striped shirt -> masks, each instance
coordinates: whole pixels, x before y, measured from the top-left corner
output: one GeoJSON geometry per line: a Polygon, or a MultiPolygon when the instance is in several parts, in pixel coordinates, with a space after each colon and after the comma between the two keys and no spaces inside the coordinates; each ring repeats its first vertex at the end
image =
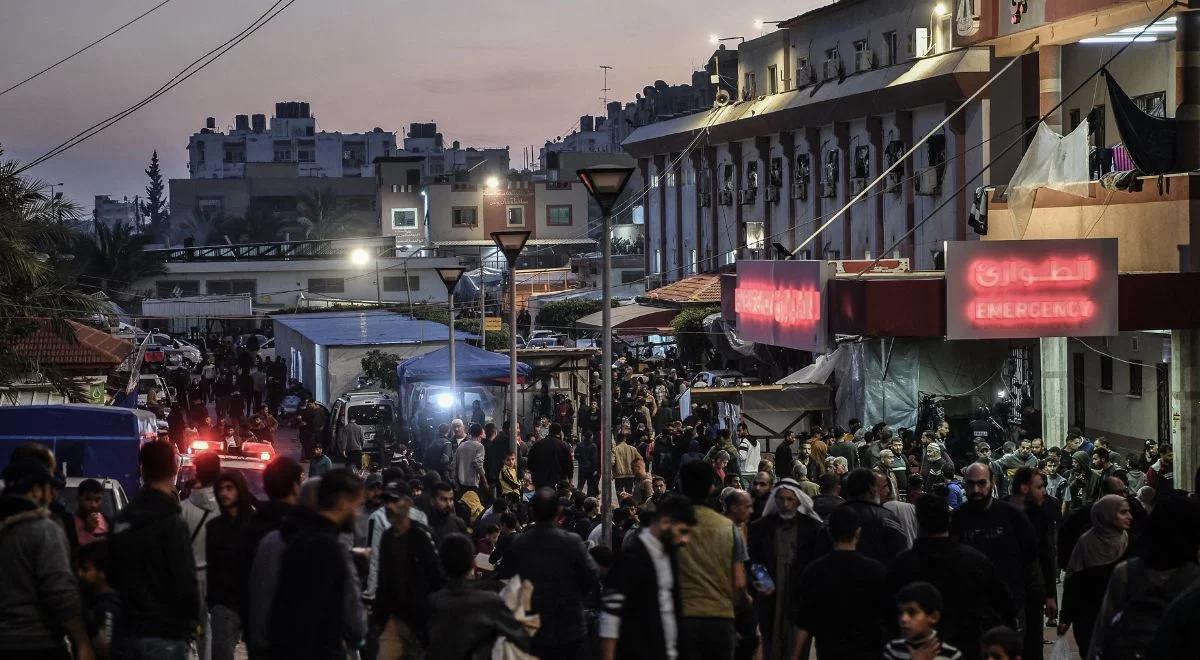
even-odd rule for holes
{"type": "MultiPolygon", "coordinates": [[[[913,657],[906,639],[896,639],[885,645],[883,656],[884,660],[907,660],[913,657]]],[[[948,644],[938,640],[939,648],[934,656],[922,656],[935,660],[961,660],[963,656],[959,650],[948,644]]]]}

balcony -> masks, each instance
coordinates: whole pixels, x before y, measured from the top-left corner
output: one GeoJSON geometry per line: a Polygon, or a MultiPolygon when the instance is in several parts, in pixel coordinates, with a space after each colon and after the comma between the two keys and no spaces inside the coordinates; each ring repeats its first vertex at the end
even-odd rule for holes
{"type": "Polygon", "coordinates": [[[793,182],[791,185],[791,195],[793,199],[804,201],[807,200],[808,196],[809,182],[806,180],[793,182]]]}
{"type": "Polygon", "coordinates": [[[743,206],[748,205],[752,205],[756,203],[757,195],[757,188],[751,187],[738,191],[738,203],[743,206]]]}

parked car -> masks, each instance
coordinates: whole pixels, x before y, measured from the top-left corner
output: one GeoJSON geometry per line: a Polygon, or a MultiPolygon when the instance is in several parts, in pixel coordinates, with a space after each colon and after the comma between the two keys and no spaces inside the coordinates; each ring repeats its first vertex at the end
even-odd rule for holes
{"type": "Polygon", "coordinates": [[[119,512],[128,505],[129,500],[124,489],[118,481],[104,477],[67,477],[65,487],[59,491],[59,499],[68,512],[74,513],[78,507],[78,490],[80,483],[90,478],[95,479],[101,483],[104,488],[101,510],[107,519],[112,521],[119,512]]]}
{"type": "Polygon", "coordinates": [[[258,354],[264,361],[269,360],[274,360],[276,355],[274,338],[272,337],[261,343],[259,347],[258,354]]]}
{"type": "Polygon", "coordinates": [[[202,362],[202,353],[198,347],[185,340],[173,338],[165,334],[155,333],[150,335],[148,343],[148,351],[152,346],[162,351],[168,363],[178,362],[189,368],[196,366],[202,362]]]}
{"type": "Polygon", "coordinates": [[[389,393],[376,390],[364,390],[345,393],[334,402],[331,412],[328,439],[330,443],[337,438],[337,434],[351,421],[363,427],[363,452],[376,451],[378,442],[386,435],[390,437],[393,423],[397,416],[396,402],[389,393]]]}
{"type": "Polygon", "coordinates": [[[169,386],[161,376],[156,374],[140,374],[139,381],[138,405],[146,405],[148,398],[148,394],[151,389],[157,389],[165,399],[162,403],[170,404],[176,402],[176,392],[174,387],[169,386]]]}
{"type": "MultiPolygon", "coordinates": [[[[222,471],[233,470],[241,473],[246,480],[250,493],[260,502],[268,499],[263,486],[263,471],[269,460],[256,456],[239,456],[220,454],[220,466],[222,471]]],[[[192,455],[182,455],[180,459],[180,467],[176,484],[182,500],[187,498],[195,479],[195,468],[192,455]]]]}

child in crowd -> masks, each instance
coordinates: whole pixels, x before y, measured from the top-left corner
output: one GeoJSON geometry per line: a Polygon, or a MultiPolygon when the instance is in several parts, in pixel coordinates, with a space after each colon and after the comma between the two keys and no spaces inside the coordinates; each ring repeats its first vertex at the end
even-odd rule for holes
{"type": "Polygon", "coordinates": [[[111,646],[114,628],[118,625],[121,609],[120,595],[109,585],[106,574],[108,561],[107,540],[98,539],[77,548],[75,555],[74,568],[80,583],[84,602],[84,621],[97,658],[111,658],[111,646]]]}
{"type": "Polygon", "coordinates": [[[897,660],[918,657],[933,660],[960,660],[963,654],[957,649],[939,639],[936,629],[943,607],[942,595],[936,587],[926,582],[914,582],[901,589],[896,596],[896,603],[899,611],[898,622],[902,637],[892,641],[885,646],[883,657],[889,660],[897,660]]]}
{"type": "Polygon", "coordinates": [[[983,635],[981,642],[981,660],[1020,660],[1023,646],[1023,639],[1021,634],[1010,628],[1003,626],[996,626],[983,635]]]}

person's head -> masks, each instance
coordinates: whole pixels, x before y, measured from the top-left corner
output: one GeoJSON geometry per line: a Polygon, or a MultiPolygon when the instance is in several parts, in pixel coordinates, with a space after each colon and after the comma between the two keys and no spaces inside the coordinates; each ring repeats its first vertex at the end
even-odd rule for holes
{"type": "Polygon", "coordinates": [[[724,450],[718,450],[714,455],[712,462],[714,469],[718,471],[723,471],[729,462],[730,456],[728,452],[724,450]]]}
{"type": "Polygon", "coordinates": [[[812,444],[811,440],[805,439],[799,443],[796,452],[796,454],[799,459],[807,461],[811,457],[812,444]]]}
{"type": "Polygon", "coordinates": [[[1076,474],[1085,474],[1089,468],[1091,463],[1091,458],[1087,453],[1081,450],[1077,450],[1071,453],[1072,469],[1076,474]]]}
{"type": "Polygon", "coordinates": [[[1100,470],[1107,468],[1110,464],[1110,454],[1109,450],[1102,447],[1096,447],[1093,451],[1091,459],[1091,465],[1093,469],[1100,470]]]}
{"type": "Polygon", "coordinates": [[[770,472],[761,471],[756,474],[751,485],[751,493],[753,497],[758,498],[764,497],[769,493],[774,481],[770,472]]]}
{"type": "Polygon", "coordinates": [[[1044,440],[1038,436],[1030,440],[1030,449],[1031,453],[1040,458],[1045,452],[1044,440]]]}
{"type": "MultiPolygon", "coordinates": [[[[173,443],[161,441],[152,441],[142,445],[139,451],[139,467],[143,482],[148,486],[163,489],[173,489],[178,471],[178,453],[173,443]]],[[[217,460],[217,474],[219,474],[219,461],[214,453],[213,458],[217,460]]],[[[197,474],[199,474],[198,460],[203,454],[196,457],[197,474]]],[[[213,474],[210,484],[214,481],[217,475],[213,474]]]]}
{"type": "Polygon", "coordinates": [[[917,499],[914,505],[919,530],[921,537],[936,537],[948,535],[950,523],[950,512],[944,498],[933,494],[928,494],[917,499]]]}
{"type": "Polygon", "coordinates": [[[323,456],[324,452],[323,446],[318,443],[313,445],[312,450],[311,450],[314,458],[319,458],[323,456]]]}
{"type": "Polygon", "coordinates": [[[489,422],[483,425],[483,432],[485,437],[489,439],[493,439],[497,437],[499,433],[498,429],[495,423],[489,422]]]}
{"type": "Polygon", "coordinates": [[[937,434],[940,438],[944,438],[948,436],[950,431],[950,427],[948,422],[943,421],[938,424],[937,430],[937,434]]]}
{"type": "Polygon", "coordinates": [[[475,547],[470,538],[463,534],[457,533],[451,533],[444,538],[438,548],[438,556],[445,574],[452,579],[470,579],[473,574],[475,554],[475,547]]]}
{"type": "Polygon", "coordinates": [[[894,461],[894,453],[888,449],[884,449],[879,452],[879,456],[880,466],[884,469],[890,470],[892,468],[894,461]]]}
{"type": "Polygon", "coordinates": [[[1049,454],[1042,464],[1042,472],[1048,476],[1057,473],[1060,465],[1059,460],[1054,454],[1049,454]]]}
{"type": "Polygon", "coordinates": [[[320,513],[340,528],[345,528],[352,523],[361,510],[364,500],[364,484],[351,470],[340,468],[325,473],[322,477],[316,493],[317,507],[320,513]]]}
{"type": "Polygon", "coordinates": [[[1173,446],[1169,443],[1163,443],[1158,446],[1159,455],[1159,459],[1165,472],[1173,463],[1173,446]]]}
{"type": "Polygon", "coordinates": [[[892,438],[888,444],[888,447],[894,456],[903,456],[904,441],[898,436],[892,438]]]}
{"type": "Polygon", "coordinates": [[[992,453],[991,447],[985,442],[976,443],[976,454],[977,460],[989,460],[992,453]]]}
{"type": "Polygon", "coordinates": [[[1016,455],[1022,459],[1026,459],[1031,455],[1032,445],[1029,440],[1021,440],[1016,450],[1016,455]]]}
{"type": "Polygon", "coordinates": [[[992,495],[992,481],[990,469],[988,465],[976,462],[967,466],[964,471],[964,487],[968,501],[981,505],[985,505],[990,502],[992,495]]]}
{"type": "Polygon", "coordinates": [[[1150,461],[1156,460],[1159,455],[1159,449],[1158,442],[1153,439],[1147,439],[1144,444],[1144,454],[1150,461]]]}
{"type": "Polygon", "coordinates": [[[1077,434],[1069,434],[1064,445],[1066,451],[1073,454],[1075,452],[1083,445],[1083,438],[1077,434]]]}
{"type": "Polygon", "coordinates": [[[454,493],[453,489],[449,484],[442,482],[438,482],[431,488],[433,510],[441,514],[452,514],[454,511],[454,493]]]}
{"type": "MultiPolygon", "coordinates": [[[[483,437],[483,426],[477,423],[472,423],[469,428],[469,436],[472,438],[478,439],[483,437]]],[[[474,403],[478,404],[478,400],[474,403]]]]}
{"type": "Polygon", "coordinates": [[[1153,503],[1156,495],[1156,491],[1153,487],[1147,486],[1142,486],[1138,491],[1136,495],[1139,502],[1141,503],[1148,513],[1152,513],[1153,509],[1153,503]]]}
{"type": "Polygon", "coordinates": [[[201,487],[209,487],[213,485],[221,472],[220,459],[219,455],[214,452],[204,452],[196,455],[193,459],[193,464],[195,468],[195,476],[201,487]]]}
{"type": "Polygon", "coordinates": [[[794,444],[796,436],[794,431],[789,430],[784,432],[783,437],[783,443],[790,445],[794,444]]]}
{"type": "Polygon", "coordinates": [[[722,509],[726,516],[735,523],[742,524],[748,522],[753,510],[753,501],[748,492],[735,488],[726,488],[721,497],[722,509]]]}
{"type": "Polygon", "coordinates": [[[667,490],[665,478],[655,475],[652,480],[652,490],[654,495],[661,496],[665,494],[667,490]]]}
{"type": "Polygon", "coordinates": [[[896,594],[896,602],[898,610],[898,626],[903,637],[907,640],[913,641],[924,640],[935,634],[937,625],[940,621],[943,608],[943,600],[941,592],[933,585],[927,582],[913,582],[902,588],[896,594]]]}
{"type": "Polygon", "coordinates": [[[669,495],[658,503],[646,524],[653,535],[661,541],[666,548],[674,549],[686,545],[688,541],[691,529],[696,523],[696,519],[693,505],[688,499],[680,495],[669,495]]]}
{"type": "Polygon", "coordinates": [[[849,464],[847,459],[843,456],[834,457],[834,461],[833,465],[834,473],[838,476],[842,476],[848,474],[849,470],[849,464]]]}
{"type": "MultiPolygon", "coordinates": [[[[412,493],[407,483],[399,479],[395,479],[385,484],[382,494],[382,499],[390,519],[395,523],[402,520],[407,520],[413,503],[412,493]]],[[[493,506],[493,511],[497,513],[504,513],[500,506],[505,500],[499,499],[493,506]]]]}
{"type": "Polygon", "coordinates": [[[239,518],[243,522],[251,509],[251,497],[244,475],[238,470],[226,470],[219,475],[214,486],[214,494],[222,513],[239,518]]]}
{"type": "Polygon", "coordinates": [[[480,400],[477,399],[472,402],[472,410],[481,410],[481,404],[480,400]]]}
{"type": "Polygon", "coordinates": [[[1027,504],[1039,507],[1044,503],[1046,495],[1046,476],[1033,467],[1021,467],[1014,472],[1011,485],[1013,495],[1025,499],[1027,504]]]}
{"type": "Polygon", "coordinates": [[[4,494],[23,497],[33,502],[39,507],[46,508],[56,499],[58,490],[63,487],[64,482],[53,475],[44,463],[37,459],[26,457],[11,461],[0,477],[4,482],[4,494]]]}
{"type": "Polygon", "coordinates": [[[926,448],[926,458],[931,461],[936,461],[941,459],[942,455],[940,444],[929,444],[926,448]]]}
{"type": "Polygon", "coordinates": [[[846,497],[850,499],[870,501],[876,503],[880,502],[875,472],[866,468],[857,468],[847,475],[845,487],[846,497]]]}
{"type": "Polygon", "coordinates": [[[1146,521],[1146,537],[1148,541],[1148,549],[1144,556],[1147,567],[1157,570],[1169,570],[1197,560],[1197,552],[1200,548],[1200,504],[1181,490],[1163,490],[1159,491],[1154,501],[1154,507],[1146,521]]]}
{"type": "Polygon", "coordinates": [[[838,506],[829,514],[828,525],[829,531],[834,541],[839,547],[851,549],[856,548],[861,532],[861,522],[857,514],[850,506],[838,506]]]}
{"type": "Polygon", "coordinates": [[[101,538],[79,546],[75,551],[73,562],[75,573],[80,583],[87,592],[94,593],[106,589],[108,585],[106,576],[108,569],[108,545],[106,539],[101,538]]]}
{"type": "Polygon", "coordinates": [[[78,510],[78,516],[85,517],[100,512],[102,508],[104,495],[104,487],[97,479],[87,479],[79,483],[77,488],[78,510]]]}
{"type": "Polygon", "coordinates": [[[557,520],[562,511],[562,504],[557,492],[553,488],[545,487],[536,491],[530,502],[531,513],[535,523],[550,524],[557,520]]]}
{"type": "Polygon", "coordinates": [[[679,472],[680,490],[694,505],[702,504],[708,499],[714,486],[714,471],[710,465],[702,461],[694,461],[682,466],[679,472]]]}
{"type": "Polygon", "coordinates": [[[1127,531],[1131,528],[1133,520],[1129,501],[1121,495],[1109,494],[1099,498],[1092,507],[1091,518],[1093,528],[1098,530],[1127,531]]]}
{"type": "Polygon", "coordinates": [[[276,502],[285,502],[294,504],[299,494],[300,488],[304,478],[304,471],[299,462],[289,457],[277,455],[269,461],[263,470],[262,477],[263,489],[270,500],[276,502]]]}
{"type": "Polygon", "coordinates": [[[1022,634],[1011,628],[1004,626],[997,626],[987,631],[981,638],[981,660],[1021,660],[1024,643],[1022,634]]]}
{"type": "Polygon", "coordinates": [[[464,422],[460,419],[454,419],[451,423],[451,428],[453,436],[460,439],[465,437],[465,429],[464,422]]]}
{"type": "Polygon", "coordinates": [[[796,483],[786,479],[783,484],[791,483],[792,488],[782,485],[774,489],[771,496],[774,501],[774,507],[779,516],[785,519],[789,519],[793,517],[799,508],[801,503],[799,495],[793,489],[796,483]]]}
{"type": "Polygon", "coordinates": [[[828,472],[820,476],[818,482],[821,494],[826,495],[839,495],[841,488],[841,479],[835,474],[828,472]]]}

